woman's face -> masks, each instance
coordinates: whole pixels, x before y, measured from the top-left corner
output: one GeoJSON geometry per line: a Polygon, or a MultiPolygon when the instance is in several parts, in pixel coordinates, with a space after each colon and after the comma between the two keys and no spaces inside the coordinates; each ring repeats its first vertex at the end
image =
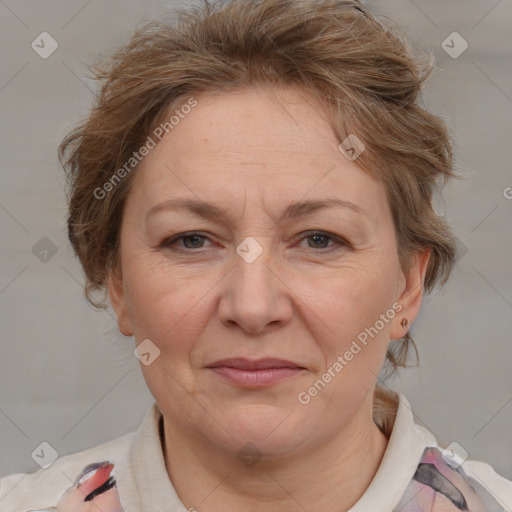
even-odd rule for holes
{"type": "Polygon", "coordinates": [[[399,325],[404,316],[413,321],[421,304],[421,285],[428,256],[415,259],[409,277],[402,274],[396,249],[394,227],[383,184],[370,177],[338,150],[338,143],[314,99],[290,90],[280,91],[281,104],[263,88],[243,92],[196,97],[198,103],[140,163],[125,207],[121,232],[122,280],[109,279],[109,291],[123,334],[134,335],[138,345],[145,339],[143,375],[169,426],[234,453],[251,441],[261,452],[278,454],[321,444],[355,422],[371,423],[371,395],[384,360],[389,338],[398,339],[407,331],[399,325]],[[212,363],[231,358],[259,359],[272,358],[289,361],[297,368],[257,371],[237,368],[233,361],[211,368],[212,363]],[[172,206],[170,200],[194,203],[192,208],[172,206]],[[323,207],[299,206],[311,202],[329,202],[323,207]],[[165,245],[179,233],[190,236],[165,245]]]}

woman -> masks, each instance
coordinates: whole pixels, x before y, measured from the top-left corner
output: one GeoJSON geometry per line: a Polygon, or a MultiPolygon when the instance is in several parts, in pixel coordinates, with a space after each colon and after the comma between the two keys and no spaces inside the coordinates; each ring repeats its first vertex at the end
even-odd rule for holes
{"type": "Polygon", "coordinates": [[[436,187],[454,175],[450,141],[444,123],[418,105],[420,91],[431,67],[416,60],[395,26],[383,26],[357,1],[237,0],[187,12],[175,26],[154,22],[138,32],[96,75],[105,81],[98,102],[88,118],[64,140],[59,150],[70,179],[68,235],[87,277],[86,295],[93,304],[92,290],[106,289],[123,335],[134,336],[144,378],[155,400],[138,431],[61,459],[34,474],[12,475],[0,481],[0,510],[117,511],[253,510],[280,511],[504,511],[512,508],[512,484],[483,462],[469,461],[459,446],[441,447],[431,432],[415,424],[406,397],[384,389],[377,378],[384,363],[392,370],[404,365],[412,340],[407,332],[420,311],[423,294],[447,282],[457,251],[450,229],[431,207],[436,187]]]}

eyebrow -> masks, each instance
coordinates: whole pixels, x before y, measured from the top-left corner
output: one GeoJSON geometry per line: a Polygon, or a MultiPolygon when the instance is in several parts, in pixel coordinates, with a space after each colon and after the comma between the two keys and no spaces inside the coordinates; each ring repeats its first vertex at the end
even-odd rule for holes
{"type": "MultiPolygon", "coordinates": [[[[151,208],[146,215],[146,219],[160,211],[185,209],[201,217],[218,222],[223,221],[227,221],[233,223],[233,218],[228,212],[219,206],[201,201],[189,199],[170,199],[156,205],[151,208]]],[[[335,207],[348,209],[359,214],[367,215],[363,208],[356,204],[348,201],[337,198],[329,198],[321,200],[314,200],[293,202],[286,206],[278,221],[280,222],[305,216],[313,213],[322,209],[331,208],[335,207]]]]}

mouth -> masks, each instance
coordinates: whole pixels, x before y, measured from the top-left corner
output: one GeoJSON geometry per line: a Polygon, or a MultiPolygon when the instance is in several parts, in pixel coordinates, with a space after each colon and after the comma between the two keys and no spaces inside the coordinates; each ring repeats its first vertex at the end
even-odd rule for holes
{"type": "Polygon", "coordinates": [[[303,369],[305,368],[296,363],[288,360],[273,358],[265,358],[254,360],[238,357],[240,358],[230,358],[217,361],[207,366],[207,368],[226,367],[242,370],[262,370],[288,368],[297,369],[303,369]]]}
{"type": "Polygon", "coordinates": [[[287,360],[271,358],[265,358],[256,360],[252,360],[244,358],[231,358],[217,361],[205,367],[211,370],[217,375],[223,378],[231,383],[241,387],[252,388],[262,387],[271,385],[283,380],[297,375],[303,373],[307,369],[297,363],[287,360]]]}

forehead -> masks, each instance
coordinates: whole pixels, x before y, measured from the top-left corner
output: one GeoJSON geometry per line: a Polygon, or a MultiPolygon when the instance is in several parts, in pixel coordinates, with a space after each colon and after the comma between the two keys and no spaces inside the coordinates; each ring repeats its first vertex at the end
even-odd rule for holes
{"type": "Polygon", "coordinates": [[[195,97],[197,104],[188,114],[182,115],[178,123],[144,159],[137,170],[134,189],[143,195],[149,207],[170,197],[187,195],[206,200],[230,201],[238,197],[258,196],[269,204],[281,200],[285,197],[298,199],[304,196],[313,199],[335,194],[373,209],[383,205],[384,191],[382,183],[373,178],[340,153],[337,140],[328,123],[324,107],[308,93],[291,89],[279,90],[263,88],[219,94],[206,94],[195,97]]]}
{"type": "Polygon", "coordinates": [[[204,94],[197,98],[198,105],[165,137],[168,144],[161,144],[172,150],[178,150],[173,159],[176,163],[185,158],[189,162],[196,159],[213,157],[235,163],[238,167],[251,164],[263,166],[284,158],[293,162],[307,157],[307,162],[320,159],[328,160],[338,156],[336,140],[324,118],[323,106],[311,95],[294,89],[276,89],[259,87],[245,90],[219,94],[204,94]]]}

